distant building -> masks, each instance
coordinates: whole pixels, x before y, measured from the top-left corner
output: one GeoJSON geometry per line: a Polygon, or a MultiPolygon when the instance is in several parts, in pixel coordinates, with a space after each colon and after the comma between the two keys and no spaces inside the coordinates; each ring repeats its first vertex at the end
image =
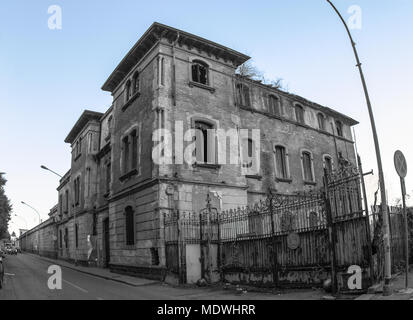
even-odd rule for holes
{"type": "Polygon", "coordinates": [[[152,277],[161,277],[165,264],[165,245],[163,241],[163,212],[170,210],[198,211],[205,207],[205,200],[208,193],[218,209],[228,209],[253,203],[263,198],[269,187],[281,193],[293,193],[321,186],[324,169],[332,170],[344,161],[355,164],[356,159],[351,127],[358,123],[346,115],[308,100],[236,74],[237,67],[248,60],[248,56],[208,40],[155,22],[138,41],[114,70],[101,88],[114,96],[112,106],[104,113],[85,110],[64,141],[70,144],[72,152],[71,168],[60,181],[58,189],[58,204],[53,219],[56,224],[57,250],[59,258],[111,268],[116,271],[143,274],[152,277]],[[176,123],[182,124],[182,130],[197,129],[196,134],[184,143],[184,148],[195,142],[195,163],[177,163],[182,154],[175,147],[172,151],[173,164],[156,164],[152,158],[153,148],[159,142],[153,142],[153,133],[158,129],[166,129],[175,134],[180,130],[176,123]],[[233,130],[237,133],[241,129],[261,129],[258,138],[236,136],[237,144],[236,154],[243,154],[237,163],[219,163],[216,139],[208,135],[210,129],[233,130]]]}

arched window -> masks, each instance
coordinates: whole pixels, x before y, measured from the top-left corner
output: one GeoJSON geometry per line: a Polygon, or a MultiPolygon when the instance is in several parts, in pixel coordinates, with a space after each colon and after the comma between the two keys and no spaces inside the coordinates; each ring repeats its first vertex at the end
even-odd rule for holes
{"type": "Polygon", "coordinates": [[[196,60],[192,62],[192,81],[206,85],[208,85],[209,80],[208,77],[208,65],[202,61],[196,60]]]}
{"type": "Polygon", "coordinates": [[[134,245],[135,241],[135,237],[134,214],[133,207],[129,206],[125,208],[125,223],[126,245],[134,245]]]}
{"type": "Polygon", "coordinates": [[[249,87],[242,83],[238,83],[236,86],[237,92],[237,99],[239,104],[243,106],[250,107],[250,94],[249,87]]]}
{"type": "Polygon", "coordinates": [[[318,121],[318,125],[320,130],[325,131],[325,118],[323,114],[322,113],[318,113],[317,117],[318,121]]]}
{"type": "Polygon", "coordinates": [[[341,122],[337,120],[335,123],[336,125],[337,136],[342,137],[343,137],[343,126],[341,122]]]}
{"type": "Polygon", "coordinates": [[[327,155],[324,155],[324,164],[323,162],[324,167],[327,171],[328,174],[332,173],[333,169],[333,165],[331,156],[327,155]]]}
{"type": "Polygon", "coordinates": [[[210,129],[213,129],[213,125],[203,121],[196,121],[195,126],[196,134],[195,132],[196,147],[195,151],[196,155],[196,161],[199,163],[215,163],[215,137],[214,132],[210,129]]]}
{"type": "Polygon", "coordinates": [[[301,156],[302,160],[303,177],[305,182],[314,182],[313,165],[312,160],[312,155],[311,153],[307,151],[303,151],[301,156]]]}
{"type": "Polygon", "coordinates": [[[274,115],[279,116],[281,115],[280,104],[279,98],[273,95],[269,95],[268,98],[268,112],[274,115]]]}
{"type": "Polygon", "coordinates": [[[289,178],[287,162],[287,155],[286,148],[282,146],[275,146],[274,150],[275,154],[275,169],[276,177],[282,179],[287,179],[289,178]]]}
{"type": "Polygon", "coordinates": [[[295,109],[296,121],[301,124],[302,124],[306,123],[304,121],[304,110],[302,106],[300,105],[295,105],[295,109]]]}
{"type": "Polygon", "coordinates": [[[125,85],[125,101],[128,101],[130,99],[131,95],[131,84],[130,80],[128,80],[125,85]]]}
{"type": "Polygon", "coordinates": [[[135,72],[133,76],[133,94],[137,93],[138,91],[139,93],[140,85],[140,77],[138,72],[135,72]]]}

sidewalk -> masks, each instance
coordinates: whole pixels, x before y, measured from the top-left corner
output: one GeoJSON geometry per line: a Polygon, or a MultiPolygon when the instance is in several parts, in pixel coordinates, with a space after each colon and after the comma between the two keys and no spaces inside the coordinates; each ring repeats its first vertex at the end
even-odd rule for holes
{"type": "MultiPolygon", "coordinates": [[[[381,289],[377,290],[377,293],[365,294],[357,298],[356,300],[413,300],[413,289],[411,293],[407,293],[399,292],[405,288],[405,273],[403,272],[394,278],[391,282],[391,287],[393,294],[389,296],[383,296],[382,289],[381,285],[381,289]]],[[[409,276],[409,288],[413,288],[413,269],[411,266],[409,276]]]]}
{"type": "Polygon", "coordinates": [[[160,283],[159,281],[152,280],[141,278],[124,275],[113,273],[108,269],[93,267],[75,266],[74,264],[61,260],[57,260],[44,257],[29,253],[24,253],[27,254],[32,255],[37,257],[52,264],[71,269],[80,272],[101,278],[118,282],[126,284],[132,286],[136,287],[150,285],[160,283]]]}

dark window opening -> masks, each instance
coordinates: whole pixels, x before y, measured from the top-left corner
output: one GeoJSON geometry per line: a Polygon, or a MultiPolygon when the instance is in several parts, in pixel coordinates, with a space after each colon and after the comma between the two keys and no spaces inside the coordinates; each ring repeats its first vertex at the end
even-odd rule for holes
{"type": "Polygon", "coordinates": [[[122,158],[123,166],[123,172],[126,173],[129,171],[129,137],[127,136],[125,137],[124,137],[122,141],[123,149],[123,160],[122,158]]]}
{"type": "Polygon", "coordinates": [[[75,247],[78,248],[78,224],[75,224],[75,247]]]}
{"type": "Polygon", "coordinates": [[[137,93],[138,91],[139,93],[140,81],[139,74],[140,73],[136,72],[133,77],[133,94],[137,93]]]}
{"type": "Polygon", "coordinates": [[[133,130],[131,134],[132,152],[132,158],[131,169],[135,169],[137,168],[138,150],[138,140],[137,131],[135,130],[133,130]]]}
{"type": "Polygon", "coordinates": [[[324,159],[325,165],[325,169],[326,169],[328,174],[332,173],[333,169],[332,164],[332,160],[331,158],[326,156],[324,159]]]}
{"type": "Polygon", "coordinates": [[[68,248],[68,243],[69,241],[68,236],[69,238],[68,234],[68,230],[69,229],[65,228],[64,243],[65,241],[65,248],[68,248]]]}
{"type": "Polygon", "coordinates": [[[159,260],[159,255],[158,248],[152,248],[150,249],[151,255],[151,257],[152,265],[157,266],[155,265],[159,265],[160,261],[159,260]]]}
{"type": "Polygon", "coordinates": [[[134,245],[134,212],[131,206],[129,206],[125,208],[125,213],[126,239],[126,245],[134,245]]]}
{"type": "Polygon", "coordinates": [[[304,110],[302,106],[298,105],[296,105],[295,108],[296,121],[301,124],[304,124],[304,110]]]}
{"type": "Polygon", "coordinates": [[[125,89],[125,97],[126,99],[124,100],[128,101],[130,99],[131,95],[131,84],[129,80],[126,82],[125,89]]]}
{"type": "Polygon", "coordinates": [[[336,121],[336,126],[337,134],[339,137],[343,137],[343,126],[341,122],[340,121],[336,121]]]}
{"type": "Polygon", "coordinates": [[[209,139],[208,129],[209,130],[213,129],[213,126],[207,123],[203,122],[195,122],[196,136],[195,138],[196,142],[196,146],[195,150],[196,156],[197,161],[203,163],[214,162],[212,158],[213,150],[210,150],[213,148],[211,138],[209,139]]]}
{"type": "Polygon", "coordinates": [[[239,83],[236,85],[237,91],[237,95],[239,104],[243,106],[250,107],[250,96],[249,87],[241,83],[239,83]]]}
{"type": "Polygon", "coordinates": [[[110,191],[111,175],[111,163],[108,163],[106,166],[106,184],[105,189],[106,193],[109,193],[110,191]]]}
{"type": "Polygon", "coordinates": [[[202,62],[198,61],[194,61],[192,65],[192,81],[206,85],[208,85],[208,69],[207,65],[202,62]]]}
{"type": "Polygon", "coordinates": [[[318,121],[319,129],[325,131],[325,118],[323,114],[319,113],[317,116],[318,121]]]}

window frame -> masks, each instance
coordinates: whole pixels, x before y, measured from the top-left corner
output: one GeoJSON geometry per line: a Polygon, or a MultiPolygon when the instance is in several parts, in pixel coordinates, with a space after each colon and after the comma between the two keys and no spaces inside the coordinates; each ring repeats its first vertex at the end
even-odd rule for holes
{"type": "Polygon", "coordinates": [[[329,154],[324,154],[323,157],[323,169],[327,169],[328,174],[329,173],[331,173],[334,171],[334,164],[333,157],[329,154]],[[327,161],[325,160],[329,159],[331,164],[331,171],[329,172],[328,168],[327,167],[327,161]]]}
{"type": "Polygon", "coordinates": [[[302,177],[305,185],[306,184],[316,184],[314,168],[314,161],[313,154],[310,150],[304,149],[302,149],[300,153],[301,164],[302,170],[302,177]],[[304,154],[308,154],[309,155],[310,165],[311,180],[306,179],[306,174],[304,160],[304,154]]]}
{"type": "Polygon", "coordinates": [[[295,118],[297,123],[302,125],[306,125],[305,118],[305,111],[304,106],[298,103],[294,103],[294,112],[295,118]],[[301,117],[299,117],[298,110],[300,110],[301,114],[300,113],[301,117]]]}
{"type": "Polygon", "coordinates": [[[206,86],[210,86],[210,82],[209,69],[210,69],[209,64],[202,60],[197,59],[193,59],[191,62],[190,72],[191,82],[199,84],[206,86]],[[203,68],[205,71],[205,82],[201,82],[201,77],[200,68],[203,68]],[[194,67],[196,67],[196,76],[197,76],[194,80],[194,67]]]}
{"type": "Polygon", "coordinates": [[[268,113],[269,113],[274,116],[281,117],[282,117],[282,109],[281,100],[279,96],[272,93],[270,93],[267,98],[268,108],[268,113]],[[274,108],[272,101],[273,100],[277,101],[276,102],[276,109],[278,110],[278,114],[274,112],[273,108],[274,108]]]}
{"type": "Polygon", "coordinates": [[[319,112],[318,114],[317,112],[317,118],[318,126],[319,130],[324,131],[326,131],[326,117],[323,113],[319,112]],[[321,123],[320,121],[321,119],[321,123]]]}
{"type": "Polygon", "coordinates": [[[343,123],[339,120],[335,120],[336,133],[338,137],[344,138],[344,136],[343,123]]]}
{"type": "Polygon", "coordinates": [[[235,84],[237,101],[238,105],[245,107],[251,108],[251,92],[250,87],[243,82],[239,81],[235,84]]]}
{"type": "Polygon", "coordinates": [[[274,161],[274,170],[275,176],[278,181],[285,182],[291,182],[292,180],[290,173],[289,160],[289,154],[288,149],[285,145],[277,143],[273,145],[274,161]],[[277,148],[283,148],[284,150],[284,158],[285,172],[286,176],[284,177],[280,176],[278,171],[277,158],[277,148]]]}

